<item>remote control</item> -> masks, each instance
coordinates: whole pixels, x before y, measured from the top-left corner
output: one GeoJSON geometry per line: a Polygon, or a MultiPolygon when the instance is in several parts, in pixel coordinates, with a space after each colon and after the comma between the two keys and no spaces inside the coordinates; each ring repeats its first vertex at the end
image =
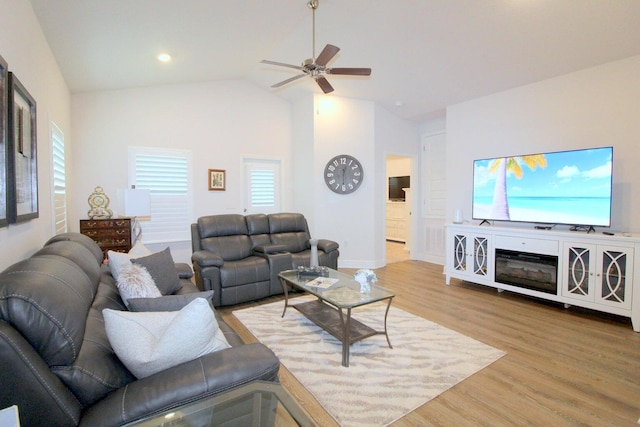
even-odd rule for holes
{"type": "Polygon", "coordinates": [[[615,235],[615,234],[611,232],[603,231],[602,234],[611,236],[615,235]]]}

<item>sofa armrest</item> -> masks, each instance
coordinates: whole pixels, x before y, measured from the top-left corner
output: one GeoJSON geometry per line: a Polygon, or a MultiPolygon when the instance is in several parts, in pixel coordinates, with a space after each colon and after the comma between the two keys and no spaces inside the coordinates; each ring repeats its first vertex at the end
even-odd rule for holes
{"type": "Polygon", "coordinates": [[[328,253],[332,251],[337,250],[339,247],[338,243],[334,241],[326,239],[320,239],[319,238],[317,248],[327,253],[328,253]]]}
{"type": "Polygon", "coordinates": [[[232,388],[258,380],[269,381],[277,381],[277,374],[280,364],[278,359],[273,352],[261,343],[252,343],[215,352],[139,380],[133,382],[109,395],[86,410],[79,426],[111,427],[142,419],[228,390],[232,388]]]}
{"type": "Polygon", "coordinates": [[[208,267],[220,267],[224,264],[224,260],[219,256],[213,253],[208,251],[202,250],[193,253],[191,258],[193,263],[197,263],[201,268],[208,267]]]}
{"type": "Polygon", "coordinates": [[[77,399],[55,374],[53,374],[50,368],[21,334],[5,321],[0,320],[0,385],[0,402],[10,402],[19,406],[22,425],[76,425],[81,415],[81,404],[77,399]]]}
{"type": "Polygon", "coordinates": [[[179,279],[189,279],[193,277],[193,272],[191,268],[188,264],[184,263],[176,263],[175,265],[178,275],[179,279]]]}
{"type": "Polygon", "coordinates": [[[268,245],[261,245],[254,247],[254,251],[257,255],[262,254],[271,254],[281,252],[286,252],[286,247],[283,245],[275,244],[272,244],[268,245]]]}

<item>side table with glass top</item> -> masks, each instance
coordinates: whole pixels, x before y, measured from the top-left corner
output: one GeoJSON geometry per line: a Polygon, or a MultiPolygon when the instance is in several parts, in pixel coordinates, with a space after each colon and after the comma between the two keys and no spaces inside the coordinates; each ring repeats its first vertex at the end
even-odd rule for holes
{"type": "Polygon", "coordinates": [[[208,398],[203,399],[127,425],[139,427],[210,427],[214,426],[235,427],[266,427],[270,426],[285,427],[293,426],[312,427],[318,426],[301,406],[291,397],[281,384],[277,383],[261,381],[255,381],[208,398]]]}
{"type": "Polygon", "coordinates": [[[289,270],[281,272],[278,276],[282,285],[285,298],[282,316],[284,317],[287,307],[293,307],[318,326],[342,342],[342,366],[349,367],[349,349],[351,344],[377,334],[385,335],[389,348],[393,348],[388,335],[387,326],[387,319],[392,300],[395,295],[386,289],[372,284],[368,290],[362,290],[360,284],[351,276],[329,268],[324,268],[327,277],[314,278],[303,274],[298,270],[289,270]],[[378,331],[351,317],[353,308],[385,300],[387,304],[384,319],[384,330],[378,331]],[[289,304],[289,286],[297,290],[306,291],[318,299],[296,304],[289,304]]]}

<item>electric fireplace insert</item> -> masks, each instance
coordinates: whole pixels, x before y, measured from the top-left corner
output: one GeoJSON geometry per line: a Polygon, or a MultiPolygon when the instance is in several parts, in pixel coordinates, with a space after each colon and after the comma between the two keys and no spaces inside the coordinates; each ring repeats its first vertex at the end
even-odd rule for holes
{"type": "Polygon", "coordinates": [[[495,281],[501,283],[553,294],[557,294],[558,257],[549,255],[538,254],[507,250],[503,249],[495,249],[495,281]]]}

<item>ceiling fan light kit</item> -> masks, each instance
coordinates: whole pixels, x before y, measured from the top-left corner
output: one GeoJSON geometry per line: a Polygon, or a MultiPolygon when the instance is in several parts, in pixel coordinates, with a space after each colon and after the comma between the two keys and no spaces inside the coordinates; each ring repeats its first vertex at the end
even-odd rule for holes
{"type": "Polygon", "coordinates": [[[327,65],[335,56],[340,51],[339,47],[329,44],[328,43],[316,58],[315,53],[315,11],[319,5],[319,0],[309,0],[307,5],[312,11],[312,58],[303,60],[300,66],[274,61],[266,60],[262,60],[261,63],[296,69],[303,73],[295,76],[275,84],[270,87],[274,88],[278,88],[292,82],[304,77],[309,76],[313,78],[322,91],[326,94],[334,91],[334,89],[324,75],[328,74],[335,75],[368,76],[372,73],[370,68],[328,68],[327,65]]]}

